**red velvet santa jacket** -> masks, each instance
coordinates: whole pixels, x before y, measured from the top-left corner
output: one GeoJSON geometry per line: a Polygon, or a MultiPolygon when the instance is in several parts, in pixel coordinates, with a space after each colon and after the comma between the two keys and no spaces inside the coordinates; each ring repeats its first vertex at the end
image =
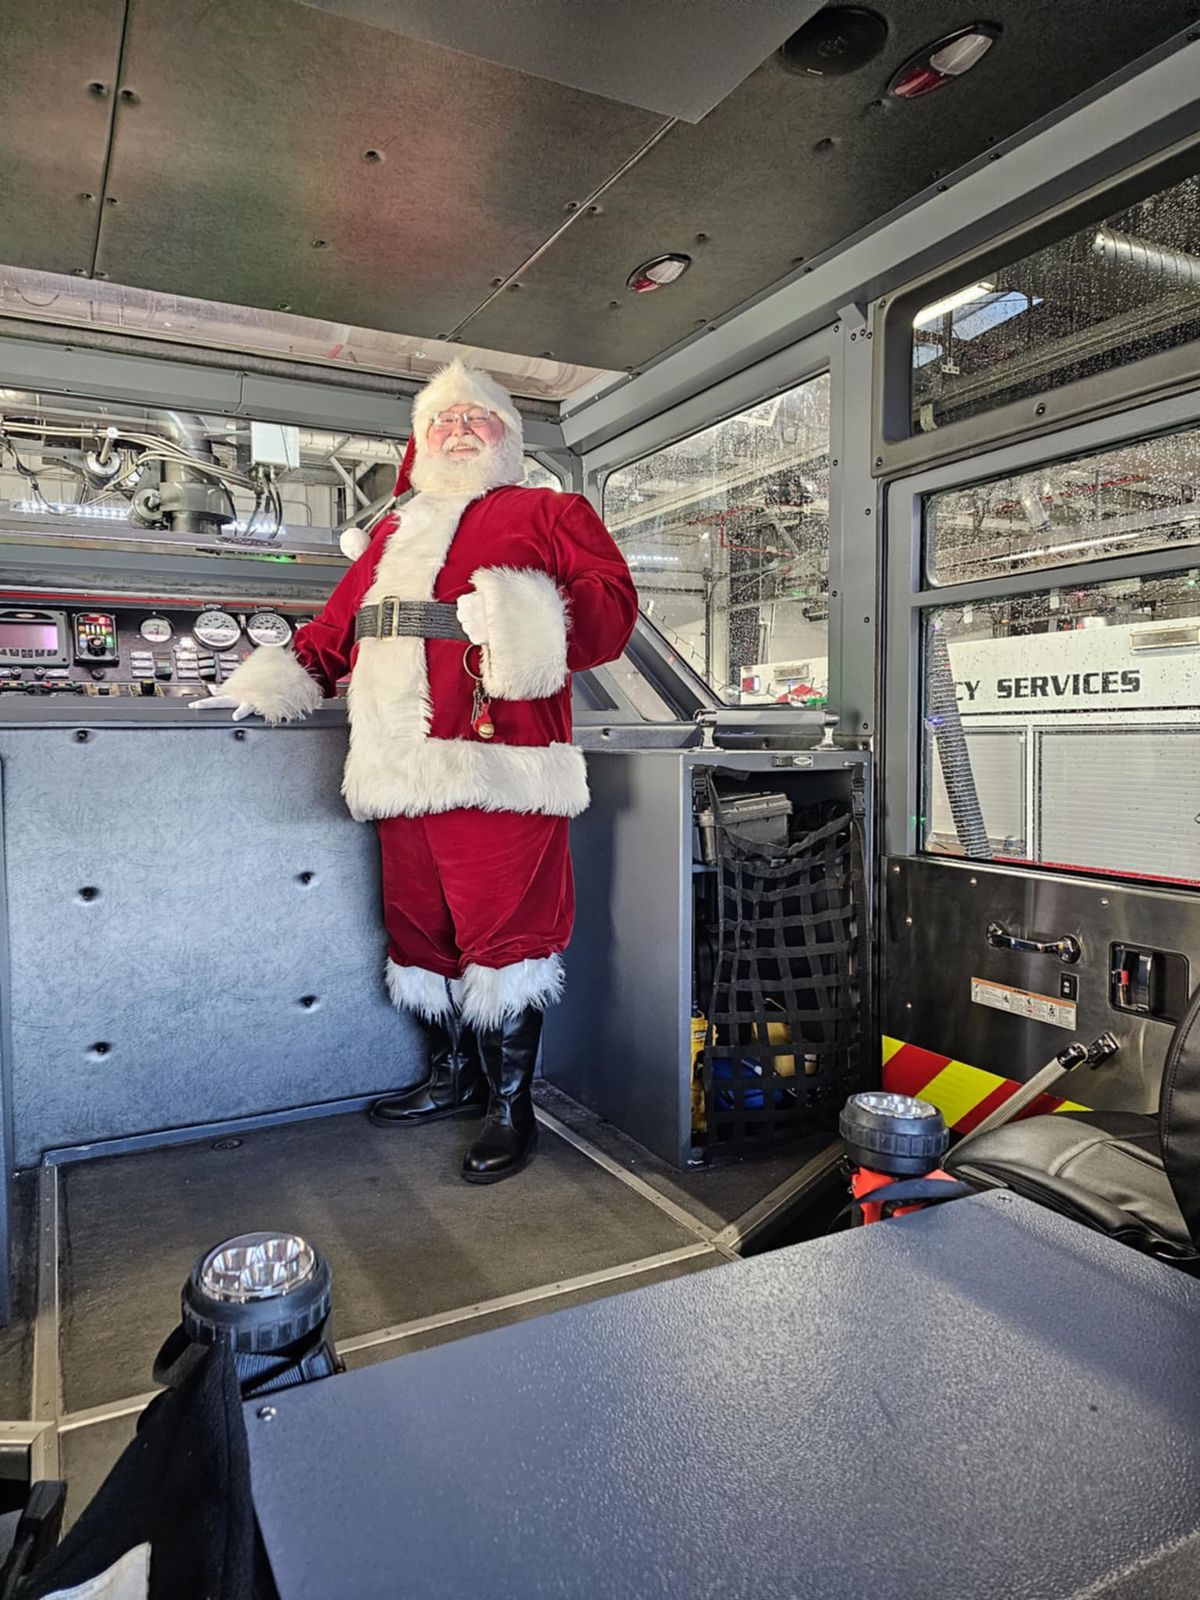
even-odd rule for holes
{"type": "MultiPolygon", "coordinates": [[[[616,658],[627,644],[637,614],[636,592],[622,554],[586,499],[550,490],[503,486],[479,496],[418,494],[385,523],[336,588],[320,615],[298,631],[291,649],[263,646],[233,674],[221,691],[247,699],[271,723],[306,714],[349,669],[348,707],[351,729],[342,793],[357,820],[471,808],[575,816],[589,803],[584,760],[572,739],[570,674],[616,658]],[[496,737],[482,742],[470,726],[474,683],[464,666],[464,642],[410,637],[353,640],[359,606],[388,598],[450,602],[473,589],[483,598],[488,634],[483,673],[496,737]]],[[[471,648],[471,665],[479,671],[480,650],[471,648]]]]}

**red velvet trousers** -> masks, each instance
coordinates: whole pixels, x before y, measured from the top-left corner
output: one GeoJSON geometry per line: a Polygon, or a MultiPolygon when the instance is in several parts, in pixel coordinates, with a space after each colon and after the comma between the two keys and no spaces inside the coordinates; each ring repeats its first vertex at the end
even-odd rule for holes
{"type": "Polygon", "coordinates": [[[384,819],[376,822],[381,847],[384,918],[391,960],[398,965],[419,967],[443,977],[460,977],[468,964],[497,968],[562,952],[569,941],[574,921],[574,888],[566,818],[516,813],[461,809],[433,815],[384,819]]]}

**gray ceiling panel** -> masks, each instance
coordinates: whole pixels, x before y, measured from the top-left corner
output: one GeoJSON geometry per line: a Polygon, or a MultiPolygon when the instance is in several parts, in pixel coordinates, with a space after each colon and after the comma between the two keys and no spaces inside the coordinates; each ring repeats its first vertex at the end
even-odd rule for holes
{"type": "MultiPolygon", "coordinates": [[[[990,0],[985,14],[1004,29],[990,55],[958,84],[913,103],[884,100],[888,77],[911,55],[971,19],[958,0],[873,0],[890,27],[885,51],[865,68],[834,80],[789,75],[772,55],[697,124],[684,123],[293,0],[0,0],[0,262],[62,272],[92,268],[113,283],[250,307],[290,306],[300,316],[427,337],[454,332],[471,345],[607,368],[637,368],[878,219],[947,173],[1085,91],[1193,22],[1197,0],[990,0]],[[668,249],[692,253],[696,265],[677,285],[647,297],[627,293],[625,279],[639,262],[668,249]]],[[[630,27],[651,78],[686,77],[675,54],[656,52],[606,0],[570,0],[585,21],[579,36],[627,45],[630,27]]],[[[480,7],[458,7],[458,25],[470,27],[480,7]]]]}
{"type": "Polygon", "coordinates": [[[124,4],[118,0],[2,0],[0,14],[0,259],[9,264],[62,272],[91,271],[124,4]]]}
{"type": "Polygon", "coordinates": [[[847,77],[822,80],[791,75],[772,58],[697,126],[678,124],[603,196],[601,212],[580,218],[524,275],[520,291],[503,291],[463,329],[463,337],[478,345],[553,355],[605,368],[636,368],[720,315],[893,209],[952,169],[1098,83],[1186,25],[1195,9],[1183,0],[1054,0],[996,0],[985,13],[1004,27],[1003,37],[981,64],[958,84],[911,103],[882,99],[890,75],[913,53],[971,19],[954,0],[875,0],[890,29],[885,54],[847,77]],[[628,273],[646,258],[674,249],[693,254],[694,266],[676,285],[645,297],[625,290],[628,273]]]}
{"type": "Polygon", "coordinates": [[[180,0],[132,0],[97,268],[113,281],[250,306],[290,305],[298,314],[428,336],[450,330],[488,295],[492,278],[512,271],[563,222],[568,203],[580,201],[634,154],[663,121],[650,114],[281,0],[195,7],[180,0]]]}
{"type": "Polygon", "coordinates": [[[821,0],[664,0],[492,0],[486,5],[445,4],[443,0],[301,0],[305,4],[672,117],[697,122],[820,8],[821,0]]]}

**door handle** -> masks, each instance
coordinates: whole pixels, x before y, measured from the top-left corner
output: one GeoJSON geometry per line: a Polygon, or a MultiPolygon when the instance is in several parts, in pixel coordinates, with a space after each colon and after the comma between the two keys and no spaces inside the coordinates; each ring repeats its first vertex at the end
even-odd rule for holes
{"type": "Polygon", "coordinates": [[[1082,953],[1082,947],[1078,939],[1069,935],[1050,941],[1041,941],[1023,938],[1009,933],[998,922],[991,922],[987,929],[987,939],[990,946],[1026,953],[1056,955],[1063,963],[1072,964],[1078,962],[1082,953]]]}

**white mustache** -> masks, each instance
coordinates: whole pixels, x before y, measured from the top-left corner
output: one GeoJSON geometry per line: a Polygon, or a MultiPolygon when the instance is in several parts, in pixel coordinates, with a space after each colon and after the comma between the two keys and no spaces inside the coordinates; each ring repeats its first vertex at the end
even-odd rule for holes
{"type": "Polygon", "coordinates": [[[441,447],[441,454],[468,454],[475,456],[484,452],[489,447],[473,436],[450,434],[441,447]]]}

